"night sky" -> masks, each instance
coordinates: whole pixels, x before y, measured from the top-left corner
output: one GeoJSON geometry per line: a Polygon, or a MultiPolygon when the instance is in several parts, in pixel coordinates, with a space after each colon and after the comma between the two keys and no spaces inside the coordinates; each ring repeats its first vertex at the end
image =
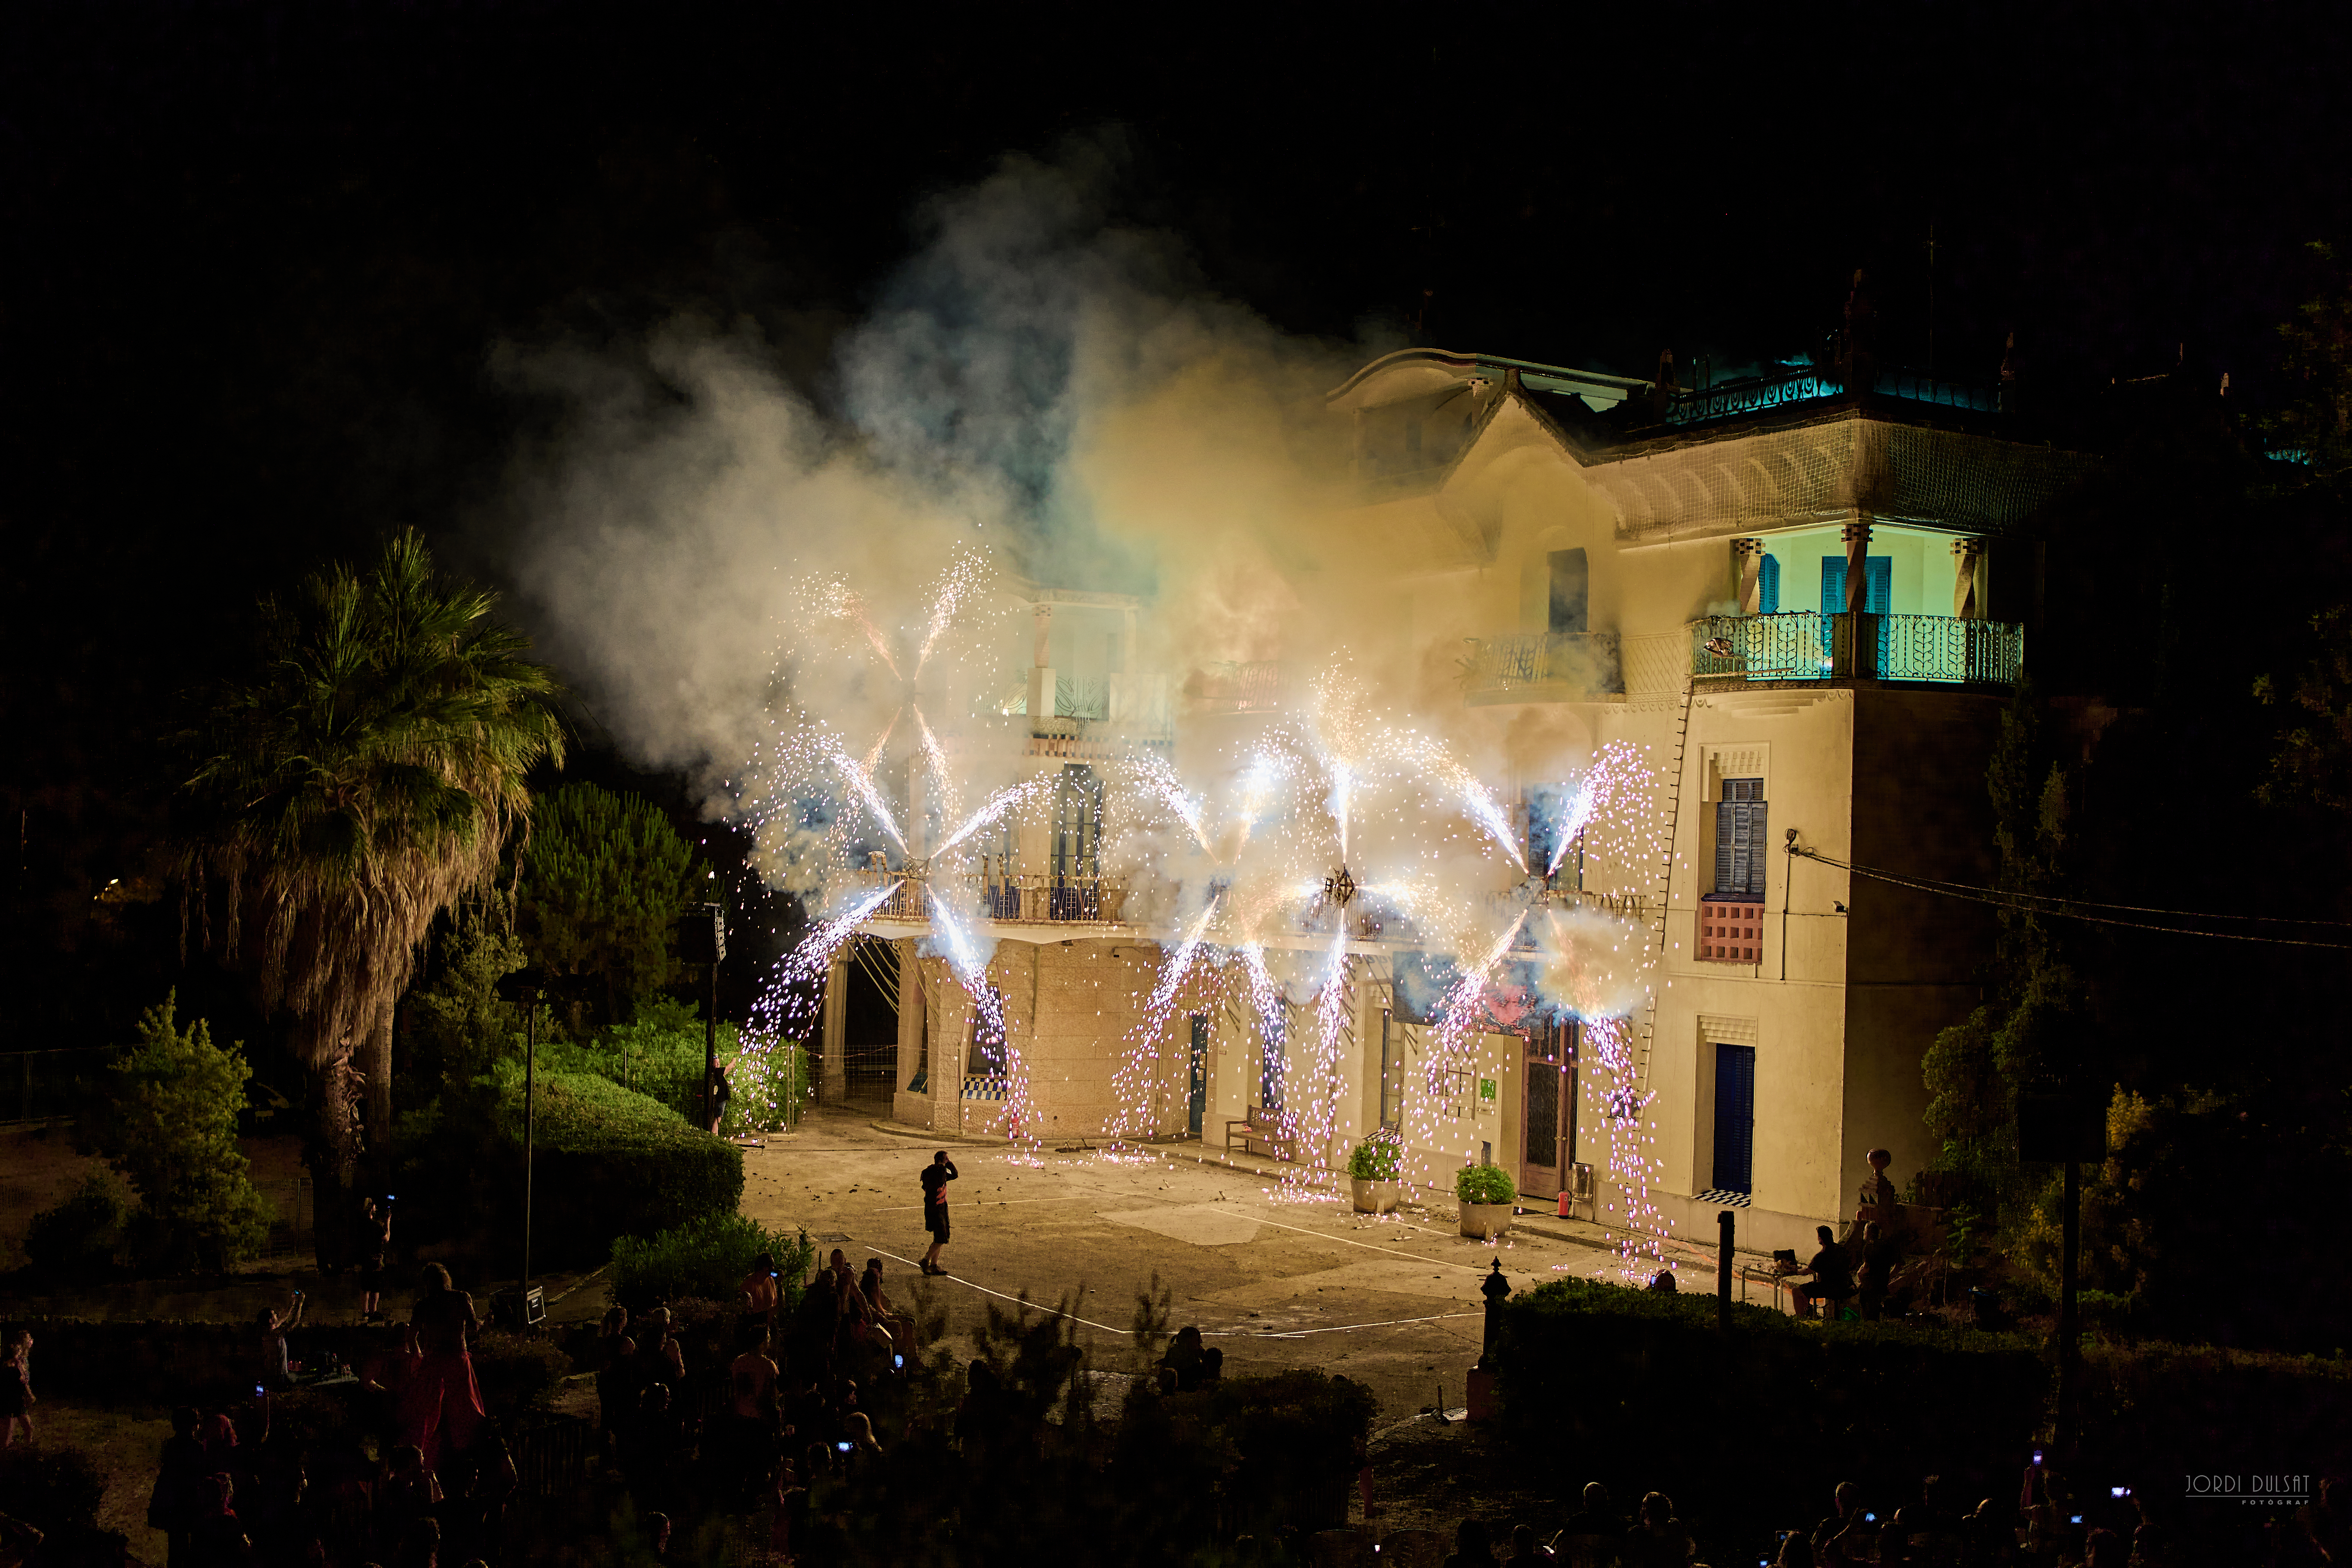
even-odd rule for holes
{"type": "Polygon", "coordinates": [[[823,400],[832,338],[867,306],[907,251],[917,203],[984,176],[1007,152],[1054,159],[1072,136],[1113,153],[1117,219],[1179,236],[1209,284],[1298,334],[1392,337],[1646,376],[1664,347],[1724,369],[1805,352],[1835,326],[1852,270],[1872,271],[1893,361],[1927,363],[1932,227],[1935,368],[1955,379],[1990,378],[2013,330],[2022,374],[2049,402],[2183,363],[2259,398],[2275,357],[2275,328],[2313,284],[2305,243],[2342,236],[2352,138],[2339,97],[2347,31],[2342,7],[1544,7],[961,8],[944,21],[887,6],[19,5],[0,38],[0,395],[5,401],[5,805],[26,827],[10,962],[75,944],[89,893],[162,831],[158,742],[173,694],[206,671],[257,595],[414,521],[494,579],[463,538],[533,416],[486,372],[498,342],[616,341],[685,307],[759,323],[788,372],[823,400]]]}

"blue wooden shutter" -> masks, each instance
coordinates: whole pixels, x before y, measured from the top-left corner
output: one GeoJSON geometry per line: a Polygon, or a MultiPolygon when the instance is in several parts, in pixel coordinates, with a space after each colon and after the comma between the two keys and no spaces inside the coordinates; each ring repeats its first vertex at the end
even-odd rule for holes
{"type": "Polygon", "coordinates": [[[1845,612],[1846,559],[1842,556],[1826,556],[1822,559],[1822,583],[1820,610],[1823,616],[1845,612]]]}
{"type": "Polygon", "coordinates": [[[1582,548],[1549,552],[1548,560],[1549,580],[1548,629],[1554,634],[1582,634],[1588,630],[1589,585],[1590,574],[1587,552],[1582,548]]]}
{"type": "Polygon", "coordinates": [[[1779,614],[1780,595],[1780,565],[1776,556],[1767,552],[1761,559],[1759,574],[1759,614],[1779,614]]]}
{"type": "Polygon", "coordinates": [[[1717,1044],[1712,1185],[1717,1191],[1752,1194],[1756,1047],[1717,1044]]]}
{"type": "Polygon", "coordinates": [[[1277,996],[1271,1014],[1260,1018],[1261,1044],[1260,1105],[1269,1110],[1282,1108],[1286,1047],[1287,1001],[1277,996]]]}
{"type": "Polygon", "coordinates": [[[1867,613],[1884,615],[1891,612],[1891,557],[1869,556],[1865,561],[1864,608],[1867,613]]]}

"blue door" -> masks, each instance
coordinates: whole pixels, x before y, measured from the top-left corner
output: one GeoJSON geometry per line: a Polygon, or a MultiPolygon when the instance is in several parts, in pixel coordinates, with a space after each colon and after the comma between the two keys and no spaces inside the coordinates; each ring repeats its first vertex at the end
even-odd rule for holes
{"type": "Polygon", "coordinates": [[[1188,1097],[1188,1129],[1196,1139],[1202,1134],[1206,1104],[1206,1082],[1209,1021],[1205,1016],[1192,1015],[1190,1020],[1189,1085],[1188,1097]]]}
{"type": "Polygon", "coordinates": [[[1753,1130],[1756,1047],[1719,1044],[1714,1047],[1716,1058],[1715,1108],[1712,1184],[1716,1191],[1752,1194],[1753,1130]]]}

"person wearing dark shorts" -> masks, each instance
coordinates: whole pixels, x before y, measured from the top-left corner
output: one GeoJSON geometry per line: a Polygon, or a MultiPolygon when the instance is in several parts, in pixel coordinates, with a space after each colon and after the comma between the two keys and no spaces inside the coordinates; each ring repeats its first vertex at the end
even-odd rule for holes
{"type": "Polygon", "coordinates": [[[945,1195],[946,1184],[956,1179],[958,1174],[945,1150],[935,1152],[933,1163],[923,1170],[920,1179],[925,1196],[925,1223],[931,1238],[928,1252],[920,1261],[921,1271],[927,1275],[941,1275],[947,1271],[938,1264],[940,1250],[950,1239],[949,1206],[945,1195]]]}
{"type": "Polygon", "coordinates": [[[363,1323],[379,1322],[383,1272],[389,1249],[392,1220],[391,1198],[381,1199],[368,1198],[363,1202],[357,1237],[357,1272],[363,1294],[363,1323]]]}

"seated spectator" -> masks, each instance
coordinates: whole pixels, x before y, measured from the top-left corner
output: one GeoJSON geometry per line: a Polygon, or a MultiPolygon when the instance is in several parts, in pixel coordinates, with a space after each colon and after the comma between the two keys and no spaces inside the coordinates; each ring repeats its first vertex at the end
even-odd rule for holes
{"type": "Polygon", "coordinates": [[[845,1415],[843,1425],[844,1439],[852,1445],[850,1456],[853,1459],[862,1458],[880,1458],[883,1452],[874,1433],[870,1419],[865,1413],[853,1411],[845,1415]]]}
{"type": "Polygon", "coordinates": [[[1180,1391],[1190,1392],[1200,1387],[1202,1365],[1205,1353],[1198,1326],[1187,1325],[1177,1331],[1158,1363],[1160,1367],[1173,1371],[1180,1391]]]}
{"type": "Polygon", "coordinates": [[[163,1445],[145,1517],[148,1527],[165,1533],[172,1568],[186,1568],[189,1531],[208,1499],[210,1472],[205,1447],[196,1435],[202,1419],[194,1407],[176,1407],[171,1414],[172,1435],[163,1445]]]}
{"type": "Polygon", "coordinates": [[[1200,1383],[1204,1387],[1213,1385],[1221,1382],[1224,1352],[1221,1349],[1213,1347],[1203,1352],[1201,1363],[1200,1383]]]}
{"type": "Polygon", "coordinates": [[[600,1322],[595,1351],[591,1364],[600,1372],[610,1365],[619,1353],[619,1345],[627,1332],[630,1318],[625,1308],[616,1304],[606,1310],[600,1322]]]}
{"type": "Polygon", "coordinates": [[[1773,1568],[1814,1568],[1814,1558],[1805,1533],[1801,1531],[1791,1531],[1782,1532],[1773,1568]]]}
{"type": "Polygon", "coordinates": [[[379,1547],[395,1557],[407,1546],[417,1522],[435,1514],[445,1498],[437,1477],[425,1467],[422,1447],[404,1443],[392,1448],[375,1489],[373,1522],[379,1547]]]}
{"type": "Polygon", "coordinates": [[[1625,1519],[1609,1501],[1609,1488],[1597,1481],[1585,1481],[1582,1503],[1552,1538],[1552,1552],[1569,1563],[1569,1568],[1592,1568],[1615,1562],[1618,1539],[1625,1535],[1625,1519]]]}
{"type": "Polygon", "coordinates": [[[1846,1249],[1835,1242],[1831,1226],[1817,1226],[1818,1249],[1804,1269],[1813,1277],[1809,1282],[1792,1287],[1798,1317],[1811,1319],[1818,1316],[1816,1304],[1820,1301],[1842,1302],[1855,1293],[1851,1260],[1846,1249]]]}
{"type": "Polygon", "coordinates": [[[1510,1554],[1507,1562],[1514,1568],[1544,1568],[1554,1561],[1554,1553],[1548,1547],[1538,1543],[1534,1527],[1523,1523],[1513,1526],[1510,1554]]]}
{"type": "Polygon", "coordinates": [[[1860,1560],[1859,1539],[1848,1542],[1844,1539],[1864,1522],[1859,1489],[1852,1480],[1838,1483],[1833,1490],[1833,1512],[1819,1522],[1812,1531],[1809,1542],[1814,1560],[1826,1567],[1847,1560],[1860,1560]]]}
{"type": "Polygon", "coordinates": [[[882,1283],[883,1263],[879,1257],[869,1257],[864,1274],[860,1277],[859,1289],[877,1323],[883,1328],[895,1346],[911,1346],[911,1321],[897,1310],[885,1293],[882,1283]]]}
{"type": "Polygon", "coordinates": [[[610,1363],[595,1374],[600,1411],[600,1424],[610,1454],[625,1432],[640,1398],[644,1380],[639,1374],[639,1362],[635,1341],[625,1335],[618,1340],[610,1363]]]}
{"type": "Polygon", "coordinates": [[[1894,1272],[1904,1257],[1904,1246],[1874,1220],[1863,1227],[1861,1265],[1856,1276],[1860,1310],[1864,1321],[1879,1321],[1892,1283],[1894,1272]]]}
{"type": "Polygon", "coordinates": [[[1686,1529],[1675,1515],[1672,1500],[1663,1493],[1652,1491],[1643,1498],[1636,1524],[1622,1540],[1621,1556],[1629,1568],[1682,1568],[1692,1560],[1696,1549],[1686,1529]]]}
{"type": "Polygon", "coordinates": [[[2102,1528],[2091,1531],[2085,1540],[2084,1568],[2126,1568],[2127,1553],[2123,1537],[2112,1530],[2102,1528]]]}
{"type": "Polygon", "coordinates": [[[306,1302],[304,1291],[295,1289],[283,1314],[268,1307],[260,1310],[255,1321],[260,1353],[257,1374],[263,1387],[278,1393],[292,1387],[292,1365],[289,1361],[286,1332],[299,1323],[306,1302]]]}
{"type": "Polygon", "coordinates": [[[195,1568],[247,1568],[252,1558],[251,1543],[235,1508],[235,1487],[230,1474],[217,1473],[206,1478],[190,1529],[189,1557],[195,1568]]]}
{"type": "Polygon", "coordinates": [[[1651,1280],[1646,1288],[1648,1291],[1662,1293],[1676,1293],[1678,1289],[1675,1275],[1672,1269],[1661,1269],[1651,1280]]]}
{"type": "Polygon", "coordinates": [[[1492,1568],[1495,1563],[1487,1525],[1474,1518],[1465,1518],[1457,1526],[1455,1550],[1444,1560],[1444,1568],[1492,1568]]]}
{"type": "Polygon", "coordinates": [[[1590,1482],[1581,1489],[1580,1511],[1571,1515],[1559,1533],[1559,1537],[1617,1537],[1624,1532],[1625,1521],[1613,1509],[1609,1492],[1601,1482],[1590,1482]]]}

